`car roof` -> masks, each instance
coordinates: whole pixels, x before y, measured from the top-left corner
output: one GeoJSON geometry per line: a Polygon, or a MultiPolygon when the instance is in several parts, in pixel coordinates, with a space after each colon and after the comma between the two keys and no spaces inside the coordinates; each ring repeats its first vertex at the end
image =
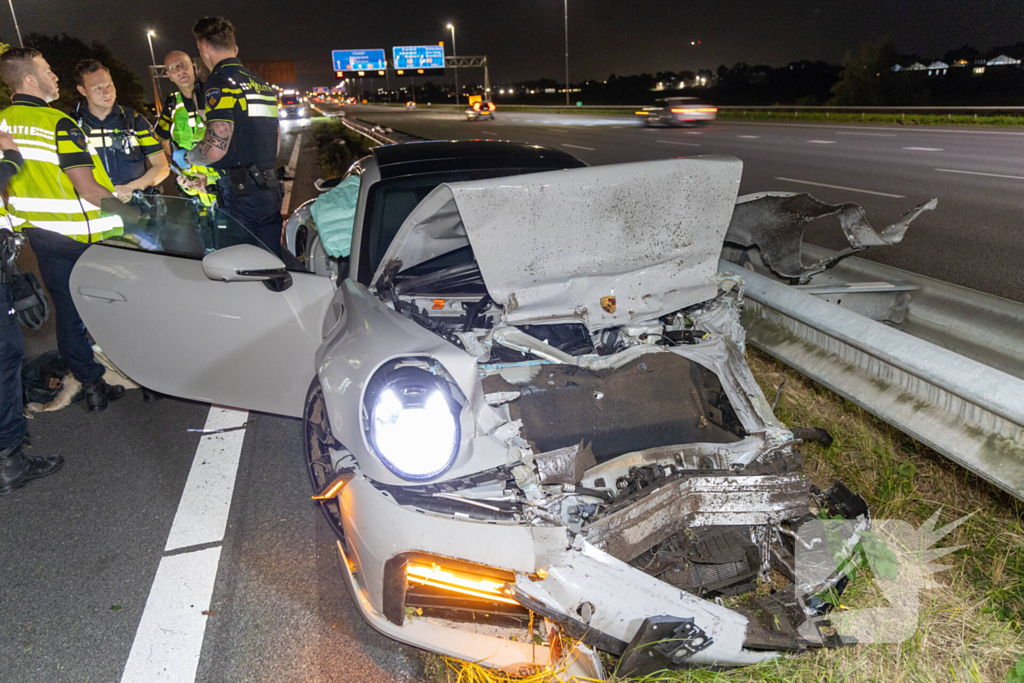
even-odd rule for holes
{"type": "Polygon", "coordinates": [[[536,145],[499,141],[474,140],[470,141],[419,141],[376,147],[371,150],[379,169],[381,180],[403,176],[458,170],[507,168],[511,169],[552,170],[581,167],[586,165],[568,153],[536,145]]]}

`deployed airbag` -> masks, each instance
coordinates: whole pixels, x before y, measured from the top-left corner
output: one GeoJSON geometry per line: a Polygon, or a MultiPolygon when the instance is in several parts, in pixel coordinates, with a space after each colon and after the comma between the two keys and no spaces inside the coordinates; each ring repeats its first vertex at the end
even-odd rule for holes
{"type": "Polygon", "coordinates": [[[347,258],[351,251],[351,244],[360,185],[360,175],[351,175],[338,185],[318,198],[312,205],[310,210],[317,227],[325,251],[334,258],[347,258]]]}

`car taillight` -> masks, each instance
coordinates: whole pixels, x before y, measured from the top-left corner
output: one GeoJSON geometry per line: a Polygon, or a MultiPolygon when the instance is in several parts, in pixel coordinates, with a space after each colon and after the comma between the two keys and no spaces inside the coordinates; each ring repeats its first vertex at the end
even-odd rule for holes
{"type": "Polygon", "coordinates": [[[689,113],[716,113],[718,108],[712,107],[705,107],[703,108],[675,108],[671,109],[672,113],[680,114],[689,113]]]}

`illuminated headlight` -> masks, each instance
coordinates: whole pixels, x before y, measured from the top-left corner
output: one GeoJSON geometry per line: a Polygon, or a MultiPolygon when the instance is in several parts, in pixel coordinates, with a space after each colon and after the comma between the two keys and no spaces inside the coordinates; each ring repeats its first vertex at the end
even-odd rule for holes
{"type": "Polygon", "coordinates": [[[446,471],[453,464],[460,442],[459,406],[454,400],[449,383],[442,377],[433,374],[425,363],[405,364],[398,362],[383,367],[375,374],[368,387],[365,401],[367,434],[371,446],[387,467],[401,477],[414,480],[432,478],[446,471]]]}
{"type": "Polygon", "coordinates": [[[306,113],[306,112],[305,108],[300,108],[298,111],[298,115],[300,116],[304,116],[306,113]]]}

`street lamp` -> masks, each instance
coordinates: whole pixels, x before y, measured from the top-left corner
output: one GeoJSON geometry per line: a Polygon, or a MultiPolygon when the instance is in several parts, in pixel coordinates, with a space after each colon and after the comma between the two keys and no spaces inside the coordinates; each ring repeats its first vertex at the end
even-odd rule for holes
{"type": "MultiPolygon", "coordinates": [[[[448,23],[447,28],[451,31],[452,39],[452,53],[453,57],[457,57],[455,33],[455,28],[452,23],[448,23]]],[[[454,66],[455,74],[455,102],[457,106],[459,103],[459,89],[457,65],[454,66]]]]}
{"type": "Polygon", "coordinates": [[[568,0],[564,0],[565,14],[565,68],[566,90],[566,105],[570,107],[569,78],[569,59],[568,36],[568,0]]]}
{"type": "Polygon", "coordinates": [[[13,6],[13,0],[9,0],[9,4],[11,11],[14,24],[18,38],[19,46],[23,48],[24,46],[21,36],[15,12],[13,6]]]}
{"type": "Polygon", "coordinates": [[[147,30],[147,37],[153,68],[151,69],[155,98],[155,107],[158,113],[160,111],[162,100],[162,93],[160,89],[157,77],[156,68],[157,64],[155,58],[152,39],[155,35],[155,31],[151,30],[147,30]]]}

